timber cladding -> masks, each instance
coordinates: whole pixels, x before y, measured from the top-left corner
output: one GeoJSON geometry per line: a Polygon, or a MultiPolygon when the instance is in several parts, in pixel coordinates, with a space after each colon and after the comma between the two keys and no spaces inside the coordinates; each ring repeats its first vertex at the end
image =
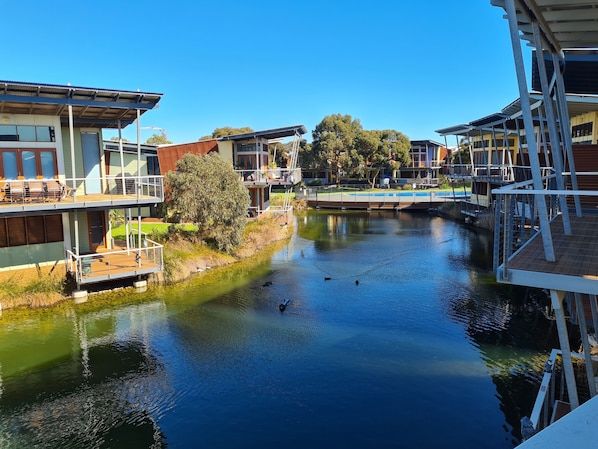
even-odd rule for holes
{"type": "MultiPolygon", "coordinates": [[[[582,144],[573,144],[573,157],[575,165],[575,170],[577,174],[578,190],[585,190],[598,191],[598,165],[598,145],[582,144]],[[593,174],[583,175],[584,172],[593,174]]],[[[598,211],[598,196],[580,196],[582,208],[590,208],[598,211]]],[[[567,190],[572,188],[570,178],[567,181],[567,190]]],[[[569,197],[568,203],[573,204],[573,198],[569,197]]],[[[569,171],[568,164],[565,171],[569,171]]]]}
{"type": "Polygon", "coordinates": [[[182,144],[169,145],[157,148],[157,153],[159,162],[160,170],[163,175],[170,171],[176,170],[176,164],[178,160],[182,158],[185,154],[190,153],[200,155],[204,155],[214,151],[218,153],[218,142],[215,138],[210,140],[207,140],[182,144]]]}

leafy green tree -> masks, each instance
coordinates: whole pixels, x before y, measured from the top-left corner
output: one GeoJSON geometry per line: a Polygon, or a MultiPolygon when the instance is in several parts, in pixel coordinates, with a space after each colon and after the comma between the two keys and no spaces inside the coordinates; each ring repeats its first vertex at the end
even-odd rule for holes
{"type": "Polygon", "coordinates": [[[403,134],[394,130],[363,130],[357,134],[355,141],[355,146],[358,153],[363,157],[364,163],[356,171],[358,174],[367,179],[371,186],[374,186],[378,177],[383,169],[394,170],[398,169],[401,164],[408,163],[410,160],[409,152],[410,148],[410,140],[403,134]]]}
{"type": "Polygon", "coordinates": [[[158,134],[154,133],[152,136],[147,139],[145,143],[149,145],[161,145],[172,144],[173,142],[169,140],[164,130],[160,132],[162,133],[158,134]]]}
{"type": "Polygon", "coordinates": [[[187,153],[177,163],[177,170],[168,172],[165,177],[165,183],[169,191],[167,202],[168,210],[175,212],[179,221],[197,223],[199,236],[205,241],[214,245],[221,251],[229,252],[240,244],[250,202],[249,194],[243,183],[230,164],[215,153],[201,156],[187,153]]]}
{"type": "Polygon", "coordinates": [[[312,134],[312,151],[314,154],[314,159],[320,166],[324,166],[330,169],[337,182],[343,176],[352,176],[357,168],[363,163],[363,158],[356,149],[355,144],[356,135],[363,130],[361,123],[358,119],[353,120],[350,115],[333,114],[324,118],[316,127],[312,134]]]}
{"type": "Polygon", "coordinates": [[[312,149],[312,144],[307,142],[305,139],[302,139],[299,144],[298,163],[301,168],[306,170],[311,169],[315,169],[326,168],[320,166],[319,161],[312,149]]]}

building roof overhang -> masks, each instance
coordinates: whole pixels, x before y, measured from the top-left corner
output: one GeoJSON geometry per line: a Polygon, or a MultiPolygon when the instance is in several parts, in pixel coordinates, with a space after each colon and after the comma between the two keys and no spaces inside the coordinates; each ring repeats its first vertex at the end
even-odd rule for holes
{"type": "MultiPolygon", "coordinates": [[[[534,20],[538,25],[543,51],[560,54],[564,49],[579,49],[598,48],[598,5],[595,0],[514,0],[518,25],[521,34],[521,38],[533,46],[534,40],[532,25],[534,20]]],[[[491,4],[506,9],[506,0],[491,0],[491,4]]]]}
{"type": "MultiPolygon", "coordinates": [[[[520,119],[522,113],[521,104],[521,99],[517,99],[506,106],[499,112],[467,123],[436,130],[437,133],[443,136],[450,135],[465,136],[477,131],[489,131],[493,130],[498,131],[505,128],[509,131],[516,131],[515,120],[520,119]]],[[[598,95],[593,95],[567,94],[566,97],[569,116],[572,117],[578,116],[589,112],[598,111],[598,95]]],[[[543,103],[543,97],[541,93],[537,92],[529,92],[530,106],[532,110],[538,109],[543,103]]],[[[538,121],[538,117],[534,117],[534,121],[538,121]]]]}
{"type": "Polygon", "coordinates": [[[433,140],[425,139],[423,140],[411,140],[410,142],[412,146],[415,145],[426,145],[442,147],[445,145],[443,144],[435,141],[433,140]]]}
{"type": "Polygon", "coordinates": [[[293,136],[297,134],[301,135],[307,133],[307,130],[304,125],[295,125],[293,126],[285,127],[247,133],[222,137],[222,138],[217,139],[223,141],[229,141],[227,140],[238,141],[254,138],[262,138],[270,140],[293,136]]]}
{"type": "Polygon", "coordinates": [[[160,93],[126,91],[81,87],[65,85],[42,84],[8,81],[0,81],[0,114],[52,115],[60,117],[62,125],[68,124],[69,118],[69,105],[72,106],[73,119],[75,126],[83,126],[103,128],[123,128],[136,120],[138,109],[141,114],[156,107],[162,96],[160,93]]]}

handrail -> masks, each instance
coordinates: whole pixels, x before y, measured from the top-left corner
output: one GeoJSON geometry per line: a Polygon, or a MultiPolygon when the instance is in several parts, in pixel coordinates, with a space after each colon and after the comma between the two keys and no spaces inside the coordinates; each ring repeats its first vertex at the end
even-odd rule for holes
{"type": "Polygon", "coordinates": [[[235,173],[239,174],[244,182],[273,183],[285,183],[296,184],[302,181],[301,168],[296,168],[292,169],[282,168],[270,169],[272,168],[261,167],[263,168],[257,168],[235,169],[235,173]]]}
{"type": "Polygon", "coordinates": [[[164,198],[163,176],[157,175],[124,176],[118,175],[110,175],[105,177],[93,178],[67,178],[62,176],[54,178],[12,180],[0,180],[0,200],[11,203],[20,204],[39,202],[59,202],[68,199],[72,202],[79,202],[78,197],[94,194],[120,198],[124,196],[128,198],[154,197],[156,202],[162,202],[164,198]]]}
{"type": "MultiPolygon", "coordinates": [[[[83,254],[77,254],[70,250],[66,250],[67,259],[66,261],[69,272],[73,273],[78,284],[83,283],[87,277],[93,277],[91,267],[94,260],[101,259],[109,261],[111,256],[120,256],[127,255],[132,257],[130,266],[126,266],[123,268],[129,268],[133,273],[137,268],[142,266],[142,255],[146,256],[147,260],[159,266],[161,270],[163,263],[163,245],[146,238],[143,240],[148,244],[140,248],[136,247],[127,249],[107,251],[97,253],[83,254]]],[[[110,273],[110,268],[105,268],[106,272],[110,273]]],[[[119,271],[124,267],[119,266],[119,271]]]]}
{"type": "MultiPolygon", "coordinates": [[[[563,373],[557,361],[557,357],[563,356],[561,349],[552,349],[550,354],[544,365],[542,380],[539,386],[537,395],[529,419],[534,428],[535,433],[550,425],[554,406],[557,400],[562,400],[565,395],[566,385],[562,378],[563,373]],[[561,385],[557,385],[557,375],[561,376],[561,385]]],[[[584,354],[572,352],[571,357],[576,359],[585,360],[584,354]]],[[[598,360],[598,356],[591,356],[593,363],[598,360]]]]}
{"type": "MultiPolygon", "coordinates": [[[[531,239],[542,231],[538,211],[538,201],[546,202],[549,223],[555,219],[563,213],[562,208],[564,204],[568,204],[568,209],[573,209],[573,198],[576,203],[580,199],[585,206],[594,208],[597,202],[598,190],[578,190],[556,189],[556,174],[552,171],[542,176],[541,183],[546,188],[540,189],[536,188],[533,180],[528,180],[511,184],[492,190],[492,194],[496,197],[495,258],[494,267],[495,271],[503,279],[508,279],[509,275],[508,270],[510,261],[531,239]],[[502,275],[497,269],[502,265],[502,275]]],[[[584,176],[598,177],[598,172],[578,172],[578,179],[584,176]]],[[[583,206],[579,214],[583,213],[583,206]]]]}

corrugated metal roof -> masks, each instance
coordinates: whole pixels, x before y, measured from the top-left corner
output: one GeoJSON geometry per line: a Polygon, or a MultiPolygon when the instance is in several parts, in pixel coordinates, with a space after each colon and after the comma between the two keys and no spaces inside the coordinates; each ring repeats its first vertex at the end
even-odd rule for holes
{"type": "Polygon", "coordinates": [[[144,92],[124,91],[63,85],[43,84],[9,81],[0,81],[0,113],[21,114],[33,114],[59,116],[63,124],[68,124],[68,105],[72,105],[74,121],[76,125],[104,128],[117,128],[119,119],[123,127],[133,122],[137,117],[137,109],[142,114],[146,111],[154,108],[161,99],[162,94],[144,92]]]}

